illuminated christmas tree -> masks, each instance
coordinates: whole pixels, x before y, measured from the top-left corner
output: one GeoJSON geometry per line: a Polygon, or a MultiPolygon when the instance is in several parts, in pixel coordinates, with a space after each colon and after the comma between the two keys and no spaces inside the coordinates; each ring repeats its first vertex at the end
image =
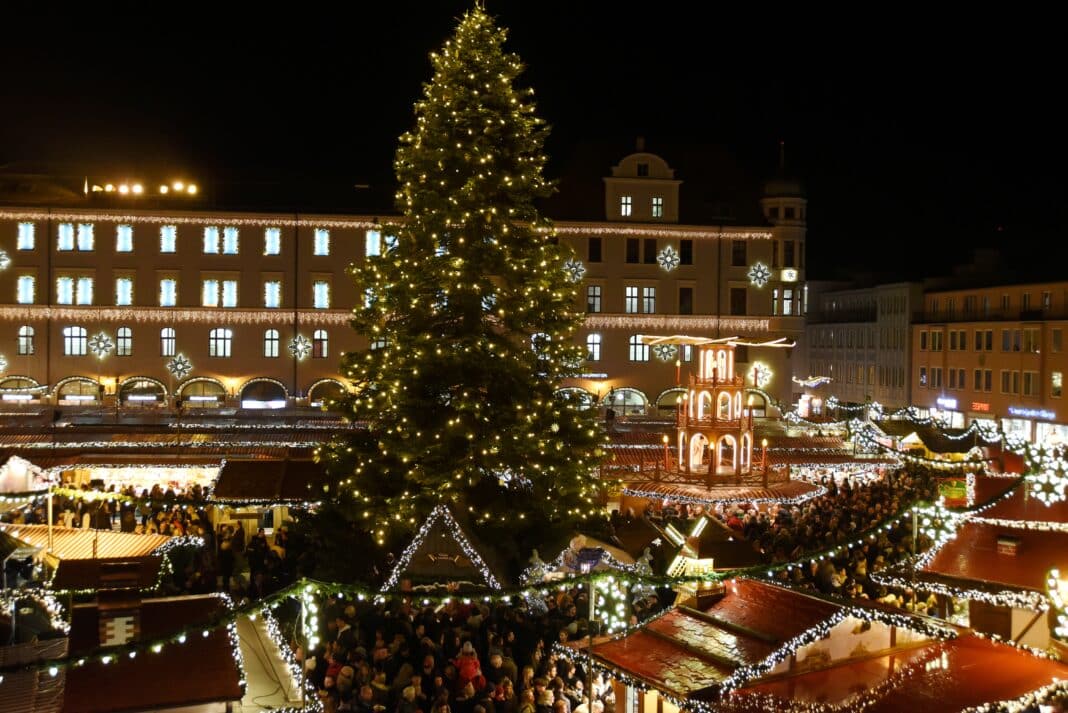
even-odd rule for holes
{"type": "Polygon", "coordinates": [[[561,379],[574,373],[585,356],[571,339],[582,318],[575,309],[577,284],[565,264],[574,255],[556,242],[551,224],[537,213],[534,202],[555,190],[543,175],[546,126],[535,114],[531,90],[514,86],[523,65],[502,47],[506,35],[479,6],[463,16],[453,38],[431,57],[434,73],[415,109],[416,127],[401,137],[394,165],[400,188],[395,198],[405,220],[384,228],[379,254],[352,268],[352,276],[365,301],[354,313],[352,326],[371,340],[370,349],[345,355],[341,369],[358,389],[343,406],[351,419],[369,424],[368,431],[330,443],[320,454],[335,480],[333,508],[385,546],[403,545],[437,505],[444,504],[484,542],[493,544],[511,563],[525,561],[534,546],[564,540],[577,528],[597,520],[595,472],[604,439],[589,409],[556,393],[561,379]]]}

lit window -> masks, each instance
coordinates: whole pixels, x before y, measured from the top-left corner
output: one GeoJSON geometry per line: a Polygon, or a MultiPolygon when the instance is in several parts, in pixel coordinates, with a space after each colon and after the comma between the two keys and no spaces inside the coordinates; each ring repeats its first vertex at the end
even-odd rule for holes
{"type": "Polygon", "coordinates": [[[203,238],[203,253],[208,254],[218,254],[220,251],[220,239],[219,228],[212,226],[204,227],[203,238]]]}
{"type": "Polygon", "coordinates": [[[73,304],[74,298],[74,280],[70,277],[58,277],[56,281],[56,300],[57,304],[68,305],[73,304]]]}
{"type": "Polygon", "coordinates": [[[601,334],[589,334],[586,339],[587,353],[587,361],[600,361],[601,357],[601,334]]]}
{"type": "Polygon", "coordinates": [[[160,306],[167,307],[172,307],[176,306],[177,298],[177,281],[172,278],[166,278],[160,280],[159,302],[160,306]]]}
{"type": "Polygon", "coordinates": [[[18,304],[33,304],[35,297],[35,277],[23,275],[18,277],[17,281],[16,300],[18,304]]]}
{"type": "Polygon", "coordinates": [[[652,197],[652,217],[657,218],[663,217],[663,197],[652,197]]]}
{"type": "Polygon", "coordinates": [[[328,355],[328,334],[326,330],[319,329],[313,332],[313,341],[312,358],[326,358],[328,355]]]}
{"type": "Polygon", "coordinates": [[[313,247],[314,255],[321,256],[328,256],[330,253],[330,234],[329,230],[319,228],[314,230],[314,243],[313,247]]]}
{"type": "Polygon", "coordinates": [[[116,252],[133,252],[133,230],[131,225],[118,225],[116,231],[116,252]]]}
{"type": "Polygon", "coordinates": [[[597,313],[601,312],[602,304],[602,287],[598,285],[587,285],[587,313],[597,313]]]}
{"type": "Polygon", "coordinates": [[[655,313],[655,299],[656,287],[643,287],[643,312],[650,314],[655,313]]]}
{"type": "Polygon", "coordinates": [[[121,327],[117,329],[116,352],[117,356],[132,356],[132,329],[128,327],[121,327]]]}
{"type": "Polygon", "coordinates": [[[313,285],[313,307],[319,309],[326,309],[330,307],[330,284],[325,281],[316,281],[313,285]]]}
{"type": "Polygon", "coordinates": [[[17,250],[35,250],[35,224],[28,222],[23,222],[18,224],[17,237],[17,250]]]}
{"type": "Polygon", "coordinates": [[[264,335],[264,357],[271,358],[277,358],[279,355],[280,340],[278,330],[272,329],[267,329],[264,335]]]}
{"type": "Polygon", "coordinates": [[[238,298],[238,282],[235,280],[225,280],[222,284],[222,306],[225,308],[233,308],[237,306],[238,298]]]}
{"type": "Polygon", "coordinates": [[[57,231],[57,251],[70,251],[74,250],[74,226],[70,223],[59,223],[57,231]]]}
{"type": "Polygon", "coordinates": [[[239,235],[237,227],[226,227],[223,232],[223,254],[234,255],[239,254],[239,235]]]}
{"type": "Polygon", "coordinates": [[[367,230],[365,234],[365,255],[369,257],[372,256],[377,256],[381,254],[381,236],[380,231],[374,230],[367,230]]]}
{"type": "Polygon", "coordinates": [[[642,343],[640,335],[632,335],[629,339],[629,361],[649,361],[649,345],[642,343]]]}
{"type": "Polygon", "coordinates": [[[267,308],[277,308],[281,307],[281,281],[268,281],[264,283],[264,306],[267,308]]]}
{"type": "Polygon", "coordinates": [[[1063,372],[1059,371],[1053,371],[1051,374],[1051,397],[1058,398],[1062,397],[1063,383],[1063,372]]]}
{"type": "Polygon", "coordinates": [[[86,328],[78,326],[70,326],[63,329],[64,347],[64,355],[73,356],[84,356],[87,352],[87,332],[86,328]]]}
{"type": "Polygon", "coordinates": [[[115,304],[118,306],[128,306],[132,305],[133,278],[127,277],[116,278],[115,287],[115,304]]]}
{"type": "Polygon", "coordinates": [[[638,286],[625,286],[625,313],[631,314],[638,313],[638,286]]]}
{"type": "Polygon", "coordinates": [[[92,251],[94,248],[94,229],[92,224],[79,224],[77,228],[77,249],[80,251],[92,251]]]}
{"type": "Polygon", "coordinates": [[[629,217],[632,213],[632,197],[628,195],[629,196],[622,196],[620,200],[620,212],[622,217],[629,217]]]}
{"type": "Polygon", "coordinates": [[[76,289],[75,300],[77,305],[91,305],[93,302],[93,278],[89,277],[79,277],[76,284],[76,289]]]}
{"type": "Polygon", "coordinates": [[[177,233],[176,226],[170,225],[160,227],[160,253],[176,253],[176,235],[177,233]]]}
{"type": "Polygon", "coordinates": [[[372,350],[376,350],[381,349],[386,347],[387,343],[386,339],[382,336],[371,341],[369,347],[372,350]]]}
{"type": "Polygon", "coordinates": [[[17,351],[18,355],[33,355],[35,352],[35,329],[31,326],[26,325],[20,327],[18,332],[17,351]]]}
{"type": "Polygon", "coordinates": [[[229,358],[231,356],[232,338],[232,330],[227,328],[216,328],[209,331],[209,357],[229,358]]]}
{"type": "Polygon", "coordinates": [[[280,255],[281,232],[280,228],[266,228],[264,236],[264,255],[280,255]]]}
{"type": "Polygon", "coordinates": [[[176,350],[176,333],[174,328],[166,327],[161,329],[160,336],[160,348],[161,356],[166,357],[171,357],[175,356],[176,350]]]}
{"type": "Polygon", "coordinates": [[[202,284],[202,306],[207,307],[218,307],[219,303],[219,284],[218,280],[204,280],[202,284]]]}

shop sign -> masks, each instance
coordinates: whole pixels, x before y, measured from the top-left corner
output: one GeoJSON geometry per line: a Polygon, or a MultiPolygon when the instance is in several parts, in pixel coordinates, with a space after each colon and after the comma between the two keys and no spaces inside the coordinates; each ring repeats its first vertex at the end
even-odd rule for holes
{"type": "Polygon", "coordinates": [[[956,410],[958,403],[956,399],[945,397],[938,397],[936,400],[937,405],[943,408],[951,410],[956,410]]]}
{"type": "Polygon", "coordinates": [[[990,404],[985,402],[971,402],[971,410],[975,412],[990,412],[990,404]]]}
{"type": "Polygon", "coordinates": [[[1009,414],[1013,416],[1046,420],[1056,420],[1056,413],[1049,410],[1023,407],[1010,406],[1008,409],[1009,414]]]}

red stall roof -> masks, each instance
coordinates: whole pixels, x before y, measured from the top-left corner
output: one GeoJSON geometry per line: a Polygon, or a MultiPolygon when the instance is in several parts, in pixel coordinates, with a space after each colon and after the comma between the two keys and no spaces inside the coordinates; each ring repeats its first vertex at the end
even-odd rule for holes
{"type": "Polygon", "coordinates": [[[978,522],[965,522],[958,530],[955,538],[946,542],[921,572],[975,582],[995,583],[1012,587],[1045,592],[1047,572],[1053,568],[1068,570],[1068,533],[1020,529],[978,522]],[[998,539],[1001,535],[1018,539],[1015,555],[998,552],[998,539]]]}

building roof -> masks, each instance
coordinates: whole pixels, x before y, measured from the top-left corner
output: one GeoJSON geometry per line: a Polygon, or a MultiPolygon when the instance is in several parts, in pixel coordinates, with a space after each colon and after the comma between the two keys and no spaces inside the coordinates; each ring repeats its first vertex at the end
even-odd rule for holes
{"type": "MultiPolygon", "coordinates": [[[[172,538],[164,535],[126,533],[103,530],[90,530],[75,528],[53,527],[53,554],[58,560],[71,559],[124,558],[145,556],[172,538]]],[[[0,523],[0,530],[29,545],[43,549],[48,547],[48,526],[0,523]]]]}
{"type": "Polygon", "coordinates": [[[988,445],[986,441],[976,433],[971,437],[961,438],[953,438],[964,433],[962,429],[940,429],[933,426],[920,425],[908,420],[892,419],[885,419],[875,423],[877,427],[888,436],[896,438],[903,438],[915,433],[929,451],[942,454],[955,453],[966,453],[976,446],[981,447],[988,445]]]}
{"type": "Polygon", "coordinates": [[[242,459],[226,461],[220,471],[213,490],[213,496],[218,499],[251,500],[295,500],[299,501],[320,499],[321,493],[314,488],[325,476],[324,466],[309,459],[242,459]]]}
{"type": "MultiPolygon", "coordinates": [[[[1030,489],[1024,484],[1015,488],[1014,492],[1006,498],[999,501],[980,515],[985,519],[996,519],[1027,522],[1068,523],[1068,500],[1064,500],[1047,505],[1038,498],[1030,495],[1030,489]]],[[[979,499],[977,494],[977,503],[983,503],[979,499]]]]}
{"type": "Polygon", "coordinates": [[[100,587],[102,570],[105,566],[123,563],[136,564],[138,576],[137,586],[143,590],[156,586],[163,560],[163,556],[144,556],[142,557],[115,557],[92,559],[61,559],[50,584],[51,589],[60,590],[97,589],[100,587]]]}

